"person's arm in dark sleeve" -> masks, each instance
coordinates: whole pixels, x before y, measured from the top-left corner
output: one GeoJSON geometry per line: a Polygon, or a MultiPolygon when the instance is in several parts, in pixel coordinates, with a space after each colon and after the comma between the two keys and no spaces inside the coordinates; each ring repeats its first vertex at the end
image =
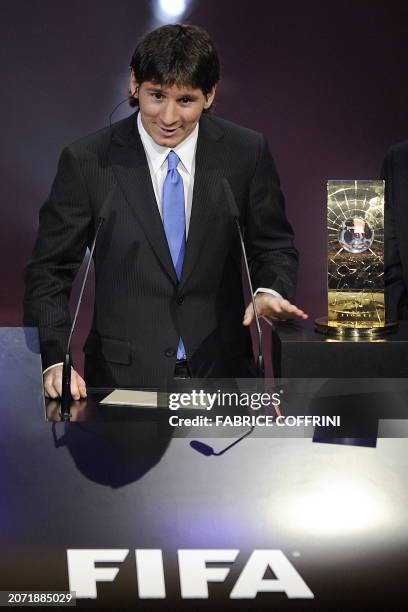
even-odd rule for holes
{"type": "MultiPolygon", "coordinates": [[[[295,317],[307,318],[306,314],[290,301],[294,299],[296,286],[298,263],[298,252],[293,243],[293,231],[285,215],[284,198],[280,188],[279,178],[265,139],[261,136],[259,144],[259,157],[251,183],[247,216],[245,222],[245,241],[250,264],[251,277],[254,290],[261,288],[267,288],[275,291],[283,297],[280,298],[261,292],[256,295],[258,313],[262,315],[274,319],[295,317]]],[[[244,325],[250,324],[253,314],[251,305],[249,305],[244,316],[244,325]]]]}
{"type": "Polygon", "coordinates": [[[69,301],[73,280],[86,252],[92,217],[87,190],[78,162],[69,148],[65,148],[60,157],[57,173],[48,198],[40,210],[38,234],[31,259],[25,269],[24,326],[37,326],[39,329],[43,369],[62,361],[65,353],[71,321],[69,310],[69,301]]]}

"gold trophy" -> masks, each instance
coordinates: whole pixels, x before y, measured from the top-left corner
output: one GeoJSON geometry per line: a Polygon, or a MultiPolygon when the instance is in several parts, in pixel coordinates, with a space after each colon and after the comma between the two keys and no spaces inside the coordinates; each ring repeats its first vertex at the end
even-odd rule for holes
{"type": "Polygon", "coordinates": [[[327,181],[328,201],[328,316],[316,319],[315,326],[316,330],[329,336],[340,338],[368,339],[380,337],[397,327],[397,323],[386,321],[384,297],[384,181],[376,180],[352,181],[327,181]]]}

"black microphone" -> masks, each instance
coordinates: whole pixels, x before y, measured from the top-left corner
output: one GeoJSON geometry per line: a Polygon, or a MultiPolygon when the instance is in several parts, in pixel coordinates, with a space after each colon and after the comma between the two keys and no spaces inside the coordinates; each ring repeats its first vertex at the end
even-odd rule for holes
{"type": "Polygon", "coordinates": [[[243,257],[245,265],[246,274],[250,290],[256,325],[258,340],[258,354],[256,368],[258,378],[264,378],[265,372],[262,345],[262,331],[260,326],[259,317],[256,309],[254,293],[253,291],[244,241],[239,221],[240,215],[238,207],[236,203],[234,195],[227,179],[225,177],[222,181],[227,202],[232,216],[236,224],[240,240],[243,257]]]}
{"type": "Polygon", "coordinates": [[[63,364],[62,381],[61,406],[60,416],[64,421],[69,420],[70,416],[71,392],[71,371],[72,365],[70,351],[72,339],[86,283],[98,235],[104,222],[108,215],[116,186],[114,185],[109,192],[102,205],[98,218],[98,222],[95,234],[90,251],[90,255],[87,264],[82,283],[80,292],[68,340],[63,364]]]}
{"type": "Polygon", "coordinates": [[[192,440],[190,443],[190,447],[202,454],[206,456],[219,456],[223,454],[240,442],[246,437],[250,435],[254,430],[256,426],[251,426],[249,430],[247,431],[241,436],[236,440],[220,451],[216,451],[210,446],[198,440],[192,440]]]}

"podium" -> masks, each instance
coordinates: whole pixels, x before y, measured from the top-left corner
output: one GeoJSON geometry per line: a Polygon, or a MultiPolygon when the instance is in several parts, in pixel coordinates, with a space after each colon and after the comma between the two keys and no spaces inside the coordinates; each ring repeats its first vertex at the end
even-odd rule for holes
{"type": "Polygon", "coordinates": [[[0,327],[0,385],[2,402],[13,410],[18,415],[32,419],[45,418],[45,408],[42,381],[42,367],[38,332],[37,328],[7,327],[0,327]],[[27,406],[30,406],[30,413],[27,414],[27,406]]]}
{"type": "MultiPolygon", "coordinates": [[[[78,598],[78,607],[92,609],[171,610],[182,612],[224,610],[246,611],[249,605],[258,610],[331,609],[333,602],[342,609],[354,609],[359,605],[391,609],[408,596],[406,569],[408,561],[408,530],[405,511],[408,504],[407,439],[385,440],[375,449],[312,443],[310,438],[265,438],[252,435],[221,456],[206,457],[194,451],[189,441],[200,434],[193,427],[188,438],[176,437],[165,418],[132,420],[131,410],[120,411],[123,421],[112,422],[114,408],[99,407],[101,421],[46,422],[44,405],[38,336],[36,329],[0,328],[1,426],[0,462],[2,495],[0,533],[0,591],[67,591],[69,587],[68,551],[106,551],[106,566],[119,569],[116,579],[96,582],[97,598],[78,598]],[[290,599],[285,592],[260,592],[254,600],[229,598],[232,589],[255,550],[281,551],[315,596],[309,601],[290,599]],[[228,564],[228,579],[216,583],[209,581],[209,598],[199,601],[181,597],[178,550],[240,550],[236,562],[228,564]],[[145,600],[138,590],[134,550],[162,551],[165,571],[165,598],[145,600]],[[123,562],[113,561],[117,549],[125,550],[123,562]],[[384,567],[392,568],[384,581],[384,567]]],[[[232,440],[217,439],[207,439],[217,450],[232,440]]],[[[259,578],[267,586],[274,577],[270,570],[259,578]]]]}

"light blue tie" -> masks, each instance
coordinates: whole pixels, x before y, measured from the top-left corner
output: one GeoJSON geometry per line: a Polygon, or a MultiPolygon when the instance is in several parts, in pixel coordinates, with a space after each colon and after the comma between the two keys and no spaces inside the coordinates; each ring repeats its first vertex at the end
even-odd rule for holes
{"type": "MultiPolygon", "coordinates": [[[[184,191],[183,181],[181,176],[177,169],[180,159],[174,151],[170,151],[167,158],[168,162],[168,169],[166,178],[164,182],[163,189],[162,207],[163,213],[163,223],[173,263],[178,279],[180,279],[184,260],[186,237],[184,191]]],[[[185,350],[181,337],[180,339],[177,351],[177,359],[185,359],[185,350]]]]}

